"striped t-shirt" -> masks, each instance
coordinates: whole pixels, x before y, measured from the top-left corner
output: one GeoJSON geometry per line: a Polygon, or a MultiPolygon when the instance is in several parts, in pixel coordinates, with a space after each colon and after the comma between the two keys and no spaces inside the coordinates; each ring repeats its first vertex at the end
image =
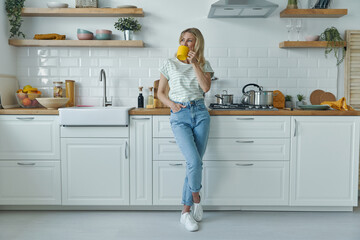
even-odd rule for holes
{"type": "MultiPolygon", "coordinates": [[[[160,68],[159,71],[167,78],[170,90],[169,93],[169,98],[173,101],[182,102],[186,102],[194,100],[203,98],[203,91],[199,85],[196,76],[195,72],[191,64],[187,64],[180,61],[176,58],[166,59],[160,68]]],[[[210,72],[212,77],[214,72],[210,65],[207,60],[202,68],[203,72],[210,72]]]]}

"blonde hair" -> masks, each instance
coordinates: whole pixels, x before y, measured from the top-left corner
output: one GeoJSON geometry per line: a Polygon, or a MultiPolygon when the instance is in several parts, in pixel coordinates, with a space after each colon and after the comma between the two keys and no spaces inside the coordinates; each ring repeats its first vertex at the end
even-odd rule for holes
{"type": "Polygon", "coordinates": [[[204,50],[204,39],[202,34],[199,29],[195,28],[188,28],[181,32],[179,39],[179,44],[180,44],[184,34],[186,33],[190,33],[194,36],[196,40],[195,43],[194,50],[196,54],[196,59],[197,59],[200,66],[202,67],[205,65],[204,50]]]}

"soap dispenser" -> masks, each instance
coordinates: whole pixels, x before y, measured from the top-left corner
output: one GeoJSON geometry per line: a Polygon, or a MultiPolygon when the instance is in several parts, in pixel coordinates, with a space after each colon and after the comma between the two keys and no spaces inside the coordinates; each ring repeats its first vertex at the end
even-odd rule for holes
{"type": "Polygon", "coordinates": [[[142,91],[143,87],[139,87],[139,91],[138,102],[138,108],[144,108],[144,98],[142,94],[142,91]]]}
{"type": "Polygon", "coordinates": [[[154,98],[152,90],[153,90],[153,87],[149,87],[149,94],[147,103],[147,107],[145,108],[154,108],[154,98]]]}

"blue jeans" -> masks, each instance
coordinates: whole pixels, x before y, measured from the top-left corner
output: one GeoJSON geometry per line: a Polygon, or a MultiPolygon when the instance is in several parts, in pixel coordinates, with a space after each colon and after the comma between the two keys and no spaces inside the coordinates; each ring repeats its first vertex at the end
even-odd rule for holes
{"type": "Polygon", "coordinates": [[[174,114],[171,110],[170,122],[177,144],[186,160],[186,175],[183,189],[182,200],[182,204],[189,206],[193,206],[193,201],[192,192],[199,192],[202,186],[201,184],[202,176],[202,159],[206,149],[209,134],[210,124],[210,116],[206,107],[203,99],[183,103],[179,103],[187,106],[174,114]]]}

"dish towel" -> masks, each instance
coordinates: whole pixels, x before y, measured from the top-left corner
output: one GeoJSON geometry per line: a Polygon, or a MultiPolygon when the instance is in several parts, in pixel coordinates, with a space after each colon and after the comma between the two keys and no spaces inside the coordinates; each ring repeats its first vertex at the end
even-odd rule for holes
{"type": "Polygon", "coordinates": [[[41,40],[64,40],[66,39],[66,35],[61,35],[53,33],[51,34],[35,34],[34,39],[41,40]]]}
{"type": "Polygon", "coordinates": [[[323,105],[329,105],[331,108],[342,111],[354,111],[354,110],[351,106],[346,104],[346,101],[345,96],[337,101],[325,101],[320,104],[323,105]]]}

